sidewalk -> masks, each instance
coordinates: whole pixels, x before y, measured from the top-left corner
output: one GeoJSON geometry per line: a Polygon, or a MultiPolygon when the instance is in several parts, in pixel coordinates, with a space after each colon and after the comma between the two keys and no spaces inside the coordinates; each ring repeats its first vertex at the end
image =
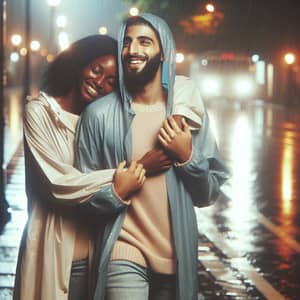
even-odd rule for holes
{"type": "Polygon", "coordinates": [[[12,295],[14,283],[15,271],[17,259],[19,245],[23,229],[27,219],[27,201],[25,193],[25,181],[24,158],[22,145],[20,145],[11,161],[7,166],[7,183],[5,192],[7,200],[10,206],[11,219],[5,226],[2,235],[0,235],[0,300],[8,300],[12,299],[12,295]]]}

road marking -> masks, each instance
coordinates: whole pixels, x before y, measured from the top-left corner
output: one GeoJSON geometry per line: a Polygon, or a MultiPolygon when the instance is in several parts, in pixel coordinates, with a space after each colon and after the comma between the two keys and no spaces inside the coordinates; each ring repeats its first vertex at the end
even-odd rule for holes
{"type": "Polygon", "coordinates": [[[266,297],[266,299],[274,300],[274,299],[278,300],[282,300],[287,299],[274,288],[264,277],[260,275],[250,263],[245,258],[241,258],[240,261],[233,261],[232,265],[242,273],[254,283],[256,288],[266,297]]]}
{"type": "Polygon", "coordinates": [[[242,257],[229,245],[230,241],[225,238],[215,227],[215,225],[210,221],[212,220],[209,214],[204,211],[197,210],[196,214],[199,220],[198,224],[203,222],[203,218],[206,225],[211,223],[208,231],[205,227],[205,232],[201,232],[201,228],[199,228],[199,231],[210,239],[218,249],[224,253],[230,260],[230,264],[242,274],[247,278],[251,280],[253,284],[266,299],[275,300],[286,300],[286,298],[269,283],[263,276],[258,273],[252,265],[248,262],[246,258],[242,257]]]}
{"type": "MultiPolygon", "coordinates": [[[[259,222],[263,226],[285,242],[287,247],[289,247],[300,254],[300,243],[290,236],[279,226],[273,223],[261,213],[258,210],[256,214],[259,222]]],[[[228,184],[224,184],[222,187],[222,191],[227,198],[231,200],[231,196],[230,185],[228,184]]]]}
{"type": "Polygon", "coordinates": [[[274,234],[278,236],[280,238],[284,240],[285,244],[297,252],[300,253],[300,243],[299,243],[294,239],[289,236],[285,231],[280,228],[280,226],[274,224],[262,214],[260,213],[258,213],[258,218],[259,222],[274,234]]]}

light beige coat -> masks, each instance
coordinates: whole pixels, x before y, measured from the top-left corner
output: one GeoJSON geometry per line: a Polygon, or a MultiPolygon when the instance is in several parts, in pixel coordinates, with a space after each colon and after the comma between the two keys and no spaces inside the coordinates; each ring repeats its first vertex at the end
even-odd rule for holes
{"type": "MultiPolygon", "coordinates": [[[[74,159],[74,143],[75,131],[78,117],[61,109],[53,98],[42,93],[38,98],[29,98],[25,106],[24,119],[26,170],[26,189],[28,200],[28,221],[23,236],[19,256],[14,295],[14,299],[31,300],[67,300],[71,267],[78,223],[74,206],[85,201],[104,184],[111,182],[113,170],[96,171],[90,174],[83,174],[73,167],[74,159]]],[[[90,243],[89,252],[92,255],[92,243],[90,243]]]]}

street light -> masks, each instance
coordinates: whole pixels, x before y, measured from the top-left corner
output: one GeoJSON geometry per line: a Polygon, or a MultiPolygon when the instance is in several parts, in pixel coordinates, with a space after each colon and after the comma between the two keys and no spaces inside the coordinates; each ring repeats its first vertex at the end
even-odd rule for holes
{"type": "Polygon", "coordinates": [[[20,57],[18,50],[18,49],[22,42],[22,38],[21,35],[17,34],[13,34],[11,37],[11,42],[13,46],[14,49],[12,53],[11,51],[10,57],[10,61],[15,63],[19,61],[20,57]]]}
{"type": "Polygon", "coordinates": [[[284,56],[284,60],[286,64],[290,65],[294,64],[295,60],[296,59],[294,54],[292,53],[286,53],[284,56]]]}
{"type": "Polygon", "coordinates": [[[103,26],[101,26],[98,31],[99,31],[99,34],[104,35],[105,35],[109,32],[108,31],[107,27],[103,26]]]}
{"type": "Polygon", "coordinates": [[[295,54],[291,52],[287,52],[284,56],[284,61],[286,65],[285,70],[285,95],[287,100],[288,98],[288,103],[290,104],[294,104],[298,102],[298,89],[296,75],[296,70],[294,64],[296,60],[296,58],[295,54]]]}
{"type": "Polygon", "coordinates": [[[205,7],[206,9],[209,13],[213,13],[215,10],[215,6],[213,4],[209,3],[208,4],[207,3],[205,7]]]}
{"type": "Polygon", "coordinates": [[[251,58],[253,63],[257,63],[260,59],[259,55],[257,54],[253,54],[251,58]]]}
{"type": "Polygon", "coordinates": [[[24,47],[20,49],[20,55],[22,56],[26,56],[28,52],[28,50],[24,47]]]}
{"type": "Polygon", "coordinates": [[[40,50],[40,46],[41,46],[39,41],[35,40],[33,40],[32,42],[31,40],[30,47],[33,52],[36,52],[40,50]]]}
{"type": "Polygon", "coordinates": [[[47,62],[50,63],[54,60],[55,56],[52,54],[48,54],[46,57],[47,62]]]}
{"type": "Polygon", "coordinates": [[[10,55],[10,61],[15,63],[19,61],[20,57],[18,52],[12,52],[10,55]]]}
{"type": "Polygon", "coordinates": [[[130,7],[129,14],[132,16],[137,16],[139,13],[139,9],[136,7],[132,7],[131,9],[130,7]]]}
{"type": "Polygon", "coordinates": [[[185,57],[183,53],[178,52],[177,54],[176,52],[176,63],[183,63],[185,59],[185,57]]]}
{"type": "Polygon", "coordinates": [[[59,45],[61,50],[64,50],[68,48],[70,44],[68,34],[65,32],[60,32],[58,37],[59,41],[59,45]]]}
{"type": "Polygon", "coordinates": [[[14,47],[19,47],[22,41],[22,39],[21,35],[17,34],[13,34],[11,37],[11,42],[14,47]]]}
{"type": "Polygon", "coordinates": [[[66,16],[61,15],[56,18],[56,23],[57,27],[61,28],[65,28],[67,23],[67,19],[66,16]]]}

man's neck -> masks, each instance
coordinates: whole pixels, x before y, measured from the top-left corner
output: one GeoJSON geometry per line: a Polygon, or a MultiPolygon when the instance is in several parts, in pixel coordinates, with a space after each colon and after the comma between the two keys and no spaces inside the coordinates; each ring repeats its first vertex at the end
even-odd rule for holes
{"type": "Polygon", "coordinates": [[[166,93],[161,84],[161,73],[159,70],[153,80],[144,86],[144,88],[140,91],[136,92],[133,96],[133,102],[137,103],[151,105],[149,104],[154,104],[158,102],[166,101],[166,97],[167,97],[166,93]]]}

